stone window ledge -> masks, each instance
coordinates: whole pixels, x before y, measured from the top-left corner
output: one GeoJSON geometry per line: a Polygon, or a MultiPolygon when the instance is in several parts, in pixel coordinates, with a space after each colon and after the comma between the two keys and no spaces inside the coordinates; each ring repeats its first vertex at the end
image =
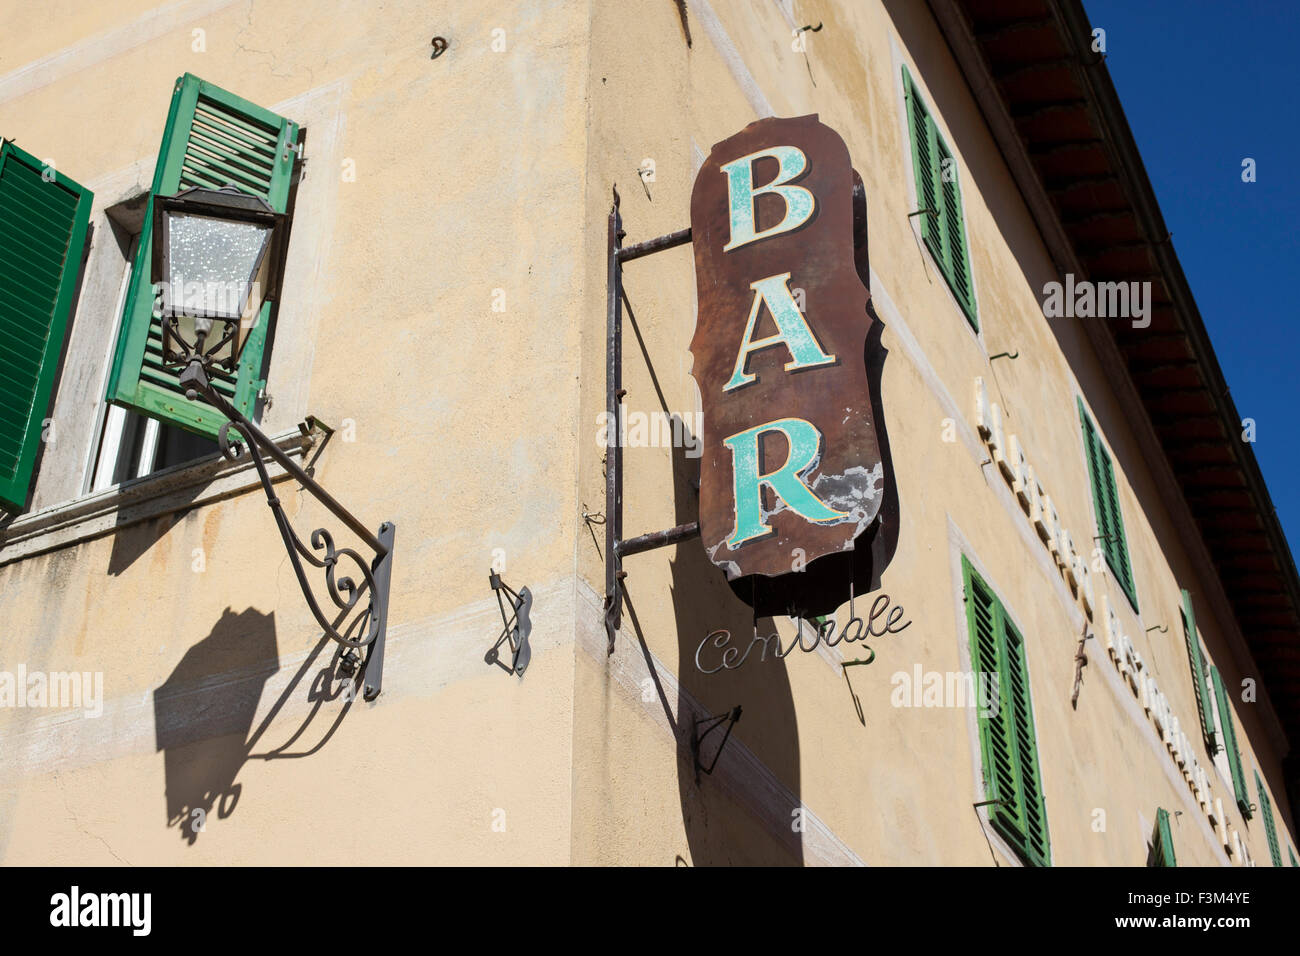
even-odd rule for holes
{"type": "MultiPolygon", "coordinates": [[[[198,461],[176,465],[141,478],[127,480],[110,488],[0,524],[0,567],[31,556],[74,545],[148,519],[206,505],[261,486],[249,449],[234,462],[217,453],[198,461]]],[[[306,467],[307,454],[319,443],[320,432],[301,428],[273,435],[271,440],[288,456],[306,467]]],[[[286,471],[272,459],[265,462],[273,483],[289,476],[286,471]]]]}

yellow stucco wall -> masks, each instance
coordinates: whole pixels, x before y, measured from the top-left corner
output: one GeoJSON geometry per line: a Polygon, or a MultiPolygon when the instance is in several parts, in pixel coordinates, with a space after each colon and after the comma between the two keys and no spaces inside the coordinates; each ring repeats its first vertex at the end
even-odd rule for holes
{"type": "MultiPolygon", "coordinates": [[[[269,386],[305,376],[301,407],[272,406],[267,430],[288,429],[304,414],[355,425],[355,441],[330,440],[316,476],[367,524],[397,523],[385,691],[375,704],[345,704],[319,673],[328,663],[259,490],[0,566],[0,669],[103,671],[105,716],[0,709],[0,861],[78,863],[433,862],[1006,864],[980,827],[978,750],[971,707],[911,708],[891,705],[892,674],[968,669],[958,555],[974,559],[1024,631],[1055,863],[1141,865],[1157,807],[1182,811],[1173,831],[1180,864],[1215,864],[1225,859],[1145,716],[1093,641],[1077,710],[1069,705],[1081,613],[974,434],[974,378],[983,376],[1081,549],[1096,531],[1074,402],[1082,394],[1115,456],[1142,617],[1134,615],[1108,574],[1095,574],[1187,729],[1197,714],[1178,618],[1178,588],[1209,591],[1081,328],[1042,317],[1038,289],[1056,276],[1031,216],[924,4],[690,0],[688,49],[675,3],[588,2],[370,3],[251,4],[193,0],[179,5],[68,3],[20,11],[0,50],[0,131],[96,191],[96,211],[148,186],[173,79],[187,70],[267,107],[314,103],[284,300],[310,296],[314,333],[300,355],[273,355],[269,386]],[[709,630],[748,634],[753,618],[693,541],[626,559],[629,605],[614,655],[604,655],[602,529],[580,518],[605,508],[598,415],[604,409],[606,222],[615,182],[630,243],[684,228],[695,170],[712,145],[767,112],[786,117],[815,112],[843,136],[866,186],[874,302],[884,326],[883,404],[901,513],[898,548],[880,583],[913,624],[873,645],[875,662],[849,671],[815,652],[705,677],[690,658],[709,630]],[[899,70],[912,69],[958,161],[982,332],[972,333],[917,236],[899,70]],[[485,577],[496,551],[509,584],[534,591],[534,662],[522,682],[482,663],[501,623],[485,577]],[[685,740],[698,708],[717,714],[743,704],[727,763],[697,784],[685,740]],[[791,49],[793,27],[820,22],[804,53],[791,49]],[[175,808],[208,810],[206,830],[196,834],[175,808]],[[643,185],[635,170],[652,158],[656,177],[643,185]],[[431,61],[431,35],[451,45],[431,61]]],[[[689,246],[628,264],[624,377],[629,411],[694,413],[700,402],[690,372],[695,283],[689,246]]],[[[689,460],[678,448],[627,448],[624,528],[628,536],[695,520],[689,460]]],[[[1294,832],[1265,705],[1236,704],[1244,764],[1267,779],[1284,845],[1294,832]]],[[[1223,620],[1198,600],[1201,635],[1230,688],[1253,673],[1223,620]]],[[[303,533],[325,521],[318,506],[278,486],[303,533]]],[[[1257,863],[1269,860],[1262,824],[1229,814],[1257,863]]],[[[1231,787],[1212,773],[1213,792],[1231,805],[1231,787]]],[[[791,640],[792,621],[760,621],[791,640]]]]}

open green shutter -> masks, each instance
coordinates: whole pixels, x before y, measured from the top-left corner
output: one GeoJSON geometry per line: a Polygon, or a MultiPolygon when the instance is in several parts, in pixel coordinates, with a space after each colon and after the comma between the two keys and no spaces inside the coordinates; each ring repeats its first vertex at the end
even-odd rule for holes
{"type": "Polygon", "coordinates": [[[979,327],[976,312],[969,258],[966,243],[960,188],[956,172],[956,161],[942,138],[936,132],[936,144],[939,156],[939,175],[942,198],[942,220],[944,260],[950,287],[973,328],[977,331],[979,327]],[[946,178],[944,172],[945,166],[952,171],[946,178]]]}
{"type": "Polygon", "coordinates": [[[999,613],[1002,623],[1005,652],[1006,671],[1010,682],[1010,701],[1012,712],[1012,732],[1021,786],[1020,810],[1025,853],[1032,865],[1049,866],[1050,856],[1045,803],[1034,731],[1028,671],[1023,638],[999,605],[999,613]]]}
{"type": "Polygon", "coordinates": [[[1231,703],[1224,683],[1217,667],[1211,666],[1210,671],[1218,708],[1224,748],[1229,764],[1236,803],[1244,818],[1249,819],[1252,813],[1236,735],[1231,703]]]}
{"type": "Polygon", "coordinates": [[[1259,772],[1256,770],[1254,775],[1258,794],[1258,807],[1265,824],[1265,829],[1272,862],[1275,867],[1281,867],[1283,864],[1270,800],[1259,772]]]}
{"type": "Polygon", "coordinates": [[[943,254],[941,216],[942,212],[939,200],[937,162],[935,147],[936,132],[933,121],[905,65],[903,66],[904,88],[907,108],[917,199],[921,210],[931,210],[921,215],[923,236],[936,260],[943,262],[943,254]]]}
{"type": "Polygon", "coordinates": [[[1126,538],[1113,462],[1080,398],[1077,402],[1084,440],[1094,503],[1103,553],[1116,579],[1135,612],[1138,613],[1138,601],[1126,538]]]}
{"type": "Polygon", "coordinates": [[[1151,852],[1148,858],[1148,865],[1154,867],[1177,867],[1171,832],[1169,812],[1162,808],[1158,808],[1156,825],[1153,835],[1151,852]]]}
{"type": "Polygon", "coordinates": [[[979,686],[985,687],[983,674],[996,677],[998,700],[980,702],[979,725],[986,799],[990,801],[989,817],[994,827],[1028,864],[1048,865],[1050,857],[1045,805],[1037,757],[1023,641],[993,592],[963,556],[963,569],[972,660],[979,686]]]}
{"type": "Polygon", "coordinates": [[[19,512],[26,506],[42,432],[64,343],[85,249],[93,193],[8,141],[0,142],[0,507],[19,512]]]}
{"type": "Polygon", "coordinates": [[[930,210],[922,215],[924,240],[972,327],[979,330],[962,209],[960,187],[956,176],[955,161],[908,70],[904,65],[903,75],[917,197],[921,210],[930,210]],[[945,162],[952,164],[952,175],[946,179],[943,174],[945,162]]]}
{"type": "MultiPolygon", "coordinates": [[[[189,187],[219,188],[228,184],[265,199],[280,213],[287,209],[299,130],[297,124],[187,73],[176,82],[153,181],[151,198],[144,219],[107,390],[107,400],[207,437],[214,437],[223,419],[205,402],[188,400],[178,385],[177,374],[162,367],[161,325],[153,310],[154,296],[151,280],[153,195],[170,195],[189,187]]],[[[258,389],[262,386],[261,374],[272,305],[267,302],[250,334],[242,356],[236,384],[214,379],[217,388],[244,414],[251,417],[258,389]]]]}
{"type": "Polygon", "coordinates": [[[1215,721],[1205,680],[1205,665],[1197,632],[1193,606],[1190,592],[1182,588],[1182,620],[1186,645],[1193,676],[1193,683],[1203,735],[1211,755],[1217,752],[1214,733],[1215,721]]]}

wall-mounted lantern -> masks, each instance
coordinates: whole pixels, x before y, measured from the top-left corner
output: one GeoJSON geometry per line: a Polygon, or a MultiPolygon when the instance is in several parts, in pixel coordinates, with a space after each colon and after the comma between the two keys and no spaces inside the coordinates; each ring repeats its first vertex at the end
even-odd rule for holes
{"type": "Polygon", "coordinates": [[[240,356],[265,301],[275,300],[278,290],[286,219],[261,198],[229,186],[219,189],[191,188],[169,197],[154,197],[153,213],[152,277],[160,294],[164,357],[167,362],[187,365],[190,358],[201,357],[211,374],[235,378],[240,356]]]}
{"type": "Polygon", "coordinates": [[[193,188],[153,199],[152,278],[160,302],[164,364],[179,370],[179,383],[190,400],[204,399],[228,418],[218,431],[218,442],[225,457],[236,460],[245,444],[227,437],[232,425],[247,444],[306,601],[325,634],[343,646],[339,669],[343,677],[355,675],[358,649],[365,648],[364,698],[372,701],[380,691],[395,526],[387,521],[373,534],[213,387],[212,378],[236,379],[242,351],[267,302],[275,300],[279,292],[286,227],[285,217],[260,198],[230,185],[217,189],[193,188]],[[336,548],[329,532],[322,527],[311,532],[309,549],[294,532],[274,491],[263,455],[273,459],[374,552],[369,561],[352,548],[336,548]],[[322,610],[308,582],[305,564],[324,571],[328,593],[337,613],[331,621],[322,610]],[[353,563],[362,580],[338,572],[343,558],[353,563]]]}

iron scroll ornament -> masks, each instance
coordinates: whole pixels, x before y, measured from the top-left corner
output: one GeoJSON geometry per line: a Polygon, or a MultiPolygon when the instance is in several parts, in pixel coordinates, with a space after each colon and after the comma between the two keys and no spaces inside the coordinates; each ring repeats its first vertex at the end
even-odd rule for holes
{"type": "Polygon", "coordinates": [[[213,388],[199,360],[195,359],[180,374],[179,383],[190,401],[201,396],[229,419],[218,430],[217,441],[223,456],[232,461],[238,460],[247,446],[306,602],[323,633],[343,647],[339,670],[346,677],[354,676],[360,659],[356,652],[365,647],[363,697],[373,701],[381,692],[383,656],[395,525],[389,521],[381,524],[377,535],[367,529],[257,427],[213,388]],[[375,552],[370,563],[352,547],[336,547],[331,533],[322,526],[310,534],[310,550],[294,530],[274,489],[262,454],[272,458],[375,552]],[[304,562],[324,571],[329,599],[340,613],[332,622],[326,617],[310,584],[304,562]],[[361,579],[339,574],[340,560],[354,563],[361,579]],[[361,597],[368,592],[371,598],[362,610],[357,610],[361,597]],[[229,433],[232,426],[241,439],[231,439],[229,433]]]}

